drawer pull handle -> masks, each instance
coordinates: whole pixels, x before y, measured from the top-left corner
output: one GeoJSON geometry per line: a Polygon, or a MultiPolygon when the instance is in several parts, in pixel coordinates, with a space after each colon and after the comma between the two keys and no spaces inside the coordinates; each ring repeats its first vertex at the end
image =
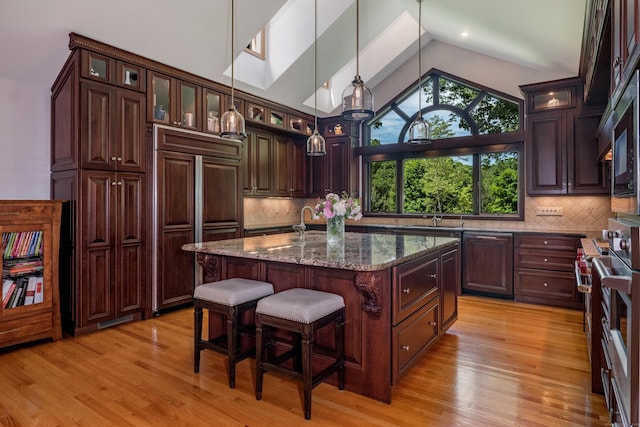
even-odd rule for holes
{"type": "Polygon", "coordinates": [[[9,330],[0,332],[0,336],[1,335],[17,332],[21,329],[18,328],[16,328],[9,330]]]}
{"type": "Polygon", "coordinates": [[[410,351],[410,346],[408,345],[403,345],[402,344],[401,349],[405,351],[410,351]]]}
{"type": "Polygon", "coordinates": [[[20,212],[15,212],[16,211],[12,212],[1,212],[0,215],[20,215],[20,212]]]}
{"type": "Polygon", "coordinates": [[[429,277],[433,279],[436,279],[437,277],[438,276],[434,273],[435,274],[430,274],[429,277]]]}
{"type": "Polygon", "coordinates": [[[402,292],[408,295],[409,293],[410,295],[410,288],[405,288],[407,289],[403,289],[402,292]]]}

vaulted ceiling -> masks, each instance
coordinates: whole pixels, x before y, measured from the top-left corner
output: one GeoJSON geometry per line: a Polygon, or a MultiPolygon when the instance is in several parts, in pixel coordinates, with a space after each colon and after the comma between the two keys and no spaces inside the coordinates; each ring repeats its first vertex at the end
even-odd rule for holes
{"type": "MultiPolygon", "coordinates": [[[[230,86],[231,37],[230,0],[108,0],[3,0],[0,15],[0,77],[50,87],[68,55],[68,33],[74,32],[230,86]]],[[[517,85],[578,75],[586,0],[423,0],[422,39],[423,72],[434,67],[491,87],[506,82],[503,92],[518,96],[517,85]]],[[[236,0],[234,76],[236,88],[312,114],[314,102],[314,0],[236,0]],[[244,53],[243,47],[266,26],[266,61],[244,53]]],[[[418,0],[361,0],[359,25],[360,73],[366,84],[373,89],[377,108],[417,80],[418,0]]],[[[356,74],[356,0],[318,0],[318,53],[317,76],[318,85],[329,81],[329,88],[318,88],[319,116],[337,115],[342,92],[356,74]]]]}

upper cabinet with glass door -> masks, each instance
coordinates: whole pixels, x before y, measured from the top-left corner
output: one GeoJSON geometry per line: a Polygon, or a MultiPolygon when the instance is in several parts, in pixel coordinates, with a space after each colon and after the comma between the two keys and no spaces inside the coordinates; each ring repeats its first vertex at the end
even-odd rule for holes
{"type": "Polygon", "coordinates": [[[142,67],[130,64],[102,55],[86,50],[82,50],[81,55],[81,69],[82,77],[142,92],[146,92],[146,70],[142,67]]]}
{"type": "Polygon", "coordinates": [[[196,85],[167,76],[149,71],[147,84],[150,89],[150,96],[147,96],[148,108],[147,107],[149,121],[196,130],[202,130],[202,114],[201,87],[196,85]]]}

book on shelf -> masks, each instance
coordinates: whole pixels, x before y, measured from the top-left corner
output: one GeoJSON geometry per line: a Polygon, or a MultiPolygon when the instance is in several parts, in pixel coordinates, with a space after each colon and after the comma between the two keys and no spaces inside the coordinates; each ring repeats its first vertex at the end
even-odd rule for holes
{"type": "Polygon", "coordinates": [[[3,246],[4,250],[3,254],[5,259],[40,256],[42,247],[43,231],[27,231],[21,232],[3,233],[3,246]]]}
{"type": "Polygon", "coordinates": [[[26,290],[24,304],[22,305],[29,305],[34,304],[34,299],[36,291],[37,281],[38,280],[36,276],[29,276],[26,290]]]}
{"type": "Polygon", "coordinates": [[[6,282],[3,282],[3,308],[7,308],[10,300],[14,292],[16,287],[16,283],[12,280],[10,280],[10,284],[5,294],[4,285],[6,282]]]}
{"type": "Polygon", "coordinates": [[[34,298],[34,304],[43,303],[44,291],[43,277],[41,276],[37,276],[36,279],[36,288],[34,298]]]}

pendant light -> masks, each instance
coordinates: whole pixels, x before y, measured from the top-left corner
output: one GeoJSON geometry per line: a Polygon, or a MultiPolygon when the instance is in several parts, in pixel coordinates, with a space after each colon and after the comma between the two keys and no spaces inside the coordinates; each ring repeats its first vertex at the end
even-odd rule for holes
{"type": "Polygon", "coordinates": [[[318,129],[317,106],[317,0],[315,0],[314,20],[314,99],[315,121],[315,125],[313,133],[307,140],[307,155],[312,156],[321,156],[326,154],[326,145],[325,140],[322,135],[319,134],[318,129]]]}
{"type": "Polygon", "coordinates": [[[221,117],[221,137],[227,139],[240,140],[244,140],[247,136],[245,132],[245,120],[241,113],[236,110],[234,99],[234,51],[235,31],[234,27],[235,23],[235,0],[231,0],[231,103],[229,109],[221,117]]]}
{"type": "Polygon", "coordinates": [[[418,114],[416,119],[410,124],[409,131],[409,142],[413,144],[430,144],[432,141],[430,137],[430,127],[427,121],[424,120],[422,113],[422,100],[421,102],[423,88],[422,87],[422,59],[421,61],[422,53],[421,45],[422,7],[422,0],[416,0],[419,4],[418,35],[418,57],[419,67],[418,90],[418,114]]]}
{"type": "Polygon", "coordinates": [[[374,103],[372,91],[365,85],[359,73],[359,0],[356,0],[356,74],[353,81],[343,92],[342,97],[343,101],[342,116],[345,120],[358,121],[368,120],[374,116],[374,103]]]}

